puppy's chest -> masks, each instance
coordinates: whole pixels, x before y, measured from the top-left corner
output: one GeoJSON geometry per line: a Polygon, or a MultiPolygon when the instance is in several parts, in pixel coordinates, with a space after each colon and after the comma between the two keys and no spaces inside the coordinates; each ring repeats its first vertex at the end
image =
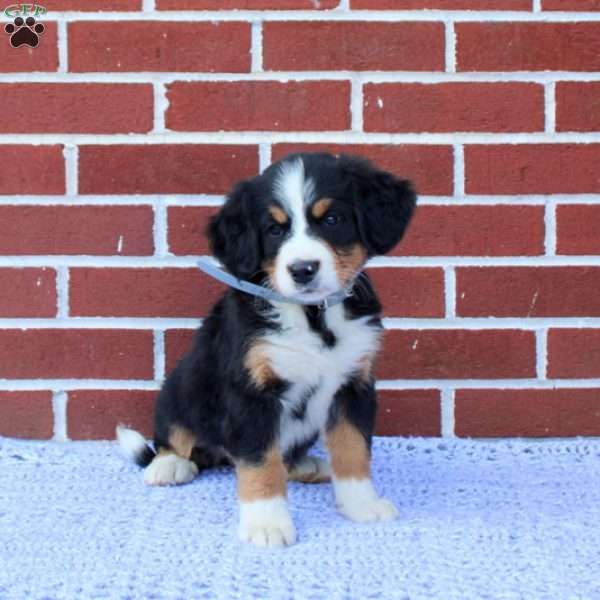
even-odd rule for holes
{"type": "Polygon", "coordinates": [[[369,317],[348,320],[341,305],[329,308],[321,318],[320,327],[311,326],[303,309],[297,306],[284,307],[279,316],[279,330],[266,336],[264,341],[270,367],[275,376],[287,382],[289,386],[281,399],[283,411],[282,416],[281,441],[284,448],[299,443],[324,427],[335,392],[354,375],[367,376],[371,362],[378,348],[380,333],[379,328],[368,323],[369,317]]]}

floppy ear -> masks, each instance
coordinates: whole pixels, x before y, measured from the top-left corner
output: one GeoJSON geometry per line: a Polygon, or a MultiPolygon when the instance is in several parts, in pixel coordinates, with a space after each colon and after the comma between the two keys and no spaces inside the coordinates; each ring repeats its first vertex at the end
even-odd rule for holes
{"type": "Polygon", "coordinates": [[[360,234],[370,256],[384,254],[391,250],[401,239],[412,217],[416,204],[416,194],[410,181],[402,180],[387,172],[376,169],[368,160],[356,156],[342,155],[340,159],[340,165],[344,173],[351,181],[354,206],[360,234]]]}
{"type": "Polygon", "coordinates": [[[210,221],[207,232],[213,254],[231,273],[241,279],[249,279],[259,271],[261,259],[260,254],[260,243],[253,213],[254,204],[250,185],[247,181],[236,185],[228,197],[223,207],[210,221]]]}

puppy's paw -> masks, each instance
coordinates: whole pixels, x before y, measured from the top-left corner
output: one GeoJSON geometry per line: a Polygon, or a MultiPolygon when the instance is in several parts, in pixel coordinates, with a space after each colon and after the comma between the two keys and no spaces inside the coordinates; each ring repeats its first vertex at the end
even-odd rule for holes
{"type": "Polygon", "coordinates": [[[331,467],[329,463],[321,458],[310,456],[305,456],[300,459],[288,473],[288,480],[306,483],[319,483],[331,481],[331,467]]]}
{"type": "Polygon", "coordinates": [[[144,471],[144,483],[147,485],[157,486],[185,484],[191,482],[198,474],[198,468],[194,463],[175,454],[159,454],[144,471]]]}
{"type": "Polygon", "coordinates": [[[370,479],[348,479],[346,480],[335,480],[334,485],[337,506],[340,513],[353,521],[360,522],[388,521],[398,517],[399,513],[395,506],[388,500],[379,496],[374,489],[370,479]]]}
{"type": "Polygon", "coordinates": [[[399,515],[399,513],[395,506],[388,500],[384,498],[378,498],[369,502],[361,504],[354,502],[347,503],[343,505],[339,504],[338,508],[341,514],[350,519],[357,522],[367,522],[384,521],[396,519],[399,515]]]}
{"type": "Polygon", "coordinates": [[[238,531],[239,539],[244,542],[252,543],[258,546],[267,547],[279,547],[291,545],[296,541],[296,531],[289,513],[286,500],[282,497],[277,497],[271,499],[248,502],[240,502],[240,519],[238,531]]]}

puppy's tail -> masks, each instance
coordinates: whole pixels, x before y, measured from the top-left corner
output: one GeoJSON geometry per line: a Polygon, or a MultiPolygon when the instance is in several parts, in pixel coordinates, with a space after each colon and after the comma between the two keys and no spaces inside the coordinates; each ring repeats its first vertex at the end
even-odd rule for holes
{"type": "Polygon", "coordinates": [[[127,428],[123,425],[119,424],[116,429],[116,437],[123,452],[140,467],[145,467],[149,465],[157,454],[148,444],[145,438],[138,432],[132,429],[127,428]]]}

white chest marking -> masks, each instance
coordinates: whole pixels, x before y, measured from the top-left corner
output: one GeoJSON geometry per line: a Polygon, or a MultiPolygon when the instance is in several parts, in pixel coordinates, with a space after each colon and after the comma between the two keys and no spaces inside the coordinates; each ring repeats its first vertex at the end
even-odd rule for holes
{"type": "Polygon", "coordinates": [[[279,322],[282,330],[265,336],[265,340],[268,344],[266,352],[272,369],[277,376],[291,384],[289,389],[282,398],[283,410],[280,426],[280,444],[283,452],[297,444],[305,441],[324,428],[334,394],[361,366],[361,361],[377,351],[380,331],[366,323],[370,317],[351,320],[345,318],[343,306],[339,305],[329,308],[326,313],[326,322],[337,340],[332,348],[326,347],[318,334],[310,330],[305,314],[299,306],[286,304],[279,307],[279,322]]]}

